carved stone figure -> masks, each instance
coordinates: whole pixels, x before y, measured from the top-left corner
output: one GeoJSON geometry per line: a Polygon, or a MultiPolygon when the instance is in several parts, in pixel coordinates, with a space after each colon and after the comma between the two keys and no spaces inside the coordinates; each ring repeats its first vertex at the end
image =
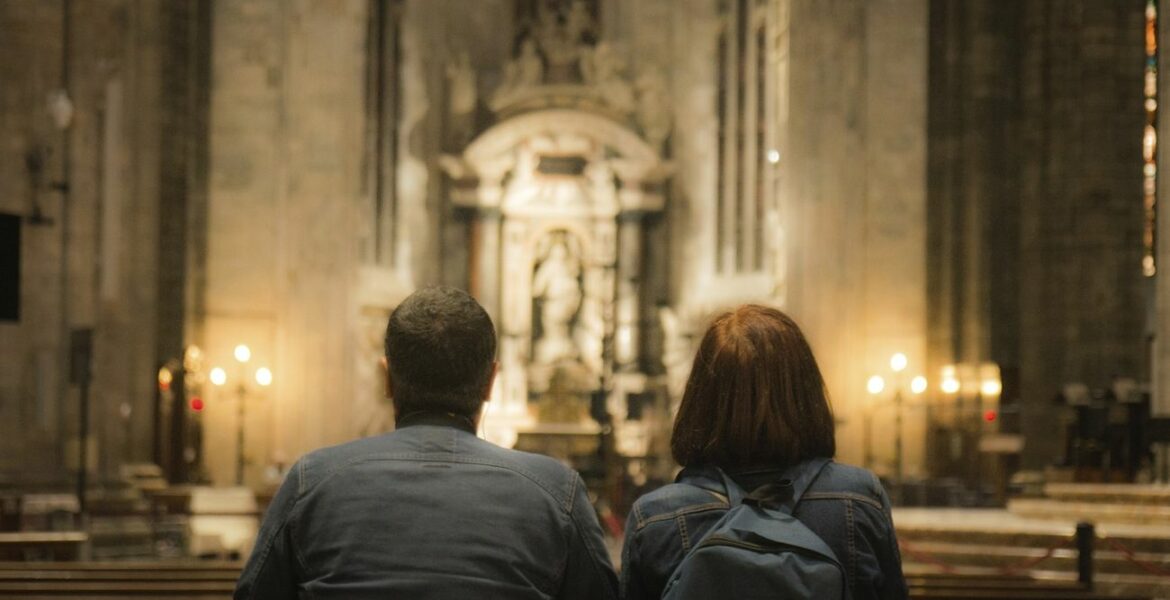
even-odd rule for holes
{"type": "Polygon", "coordinates": [[[592,49],[582,55],[581,70],[584,83],[595,87],[600,95],[612,106],[626,113],[634,108],[634,94],[630,85],[624,78],[625,62],[616,50],[608,43],[604,41],[598,43],[592,49]]]}
{"type": "Polygon", "coordinates": [[[476,74],[473,68],[467,51],[463,50],[459,54],[457,59],[446,66],[446,74],[449,84],[448,104],[449,122],[449,128],[454,143],[460,146],[464,145],[470,140],[474,123],[474,115],[477,101],[476,74]]]}
{"type": "Polygon", "coordinates": [[[578,43],[587,43],[597,35],[596,24],[585,0],[574,0],[570,6],[565,21],[565,27],[568,38],[578,43]]]}
{"type": "Polygon", "coordinates": [[[668,306],[663,306],[658,309],[658,316],[663,337],[662,354],[662,362],[667,372],[667,386],[673,403],[677,403],[681,398],[689,374],[690,360],[692,352],[691,343],[689,337],[683,330],[681,320],[674,310],[668,306]]]}
{"type": "Polygon", "coordinates": [[[573,332],[573,336],[578,350],[578,359],[586,368],[590,374],[596,375],[601,373],[603,369],[603,351],[604,323],[602,315],[605,308],[602,304],[606,301],[600,298],[587,296],[582,303],[573,332]]]}
{"type": "Polygon", "coordinates": [[[477,99],[476,84],[476,75],[467,52],[463,50],[458,55],[457,59],[446,66],[446,72],[449,83],[449,110],[452,115],[462,115],[474,111],[477,99]]]}
{"type": "Polygon", "coordinates": [[[492,104],[499,103],[512,94],[520,90],[540,85],[543,81],[544,73],[543,63],[535,41],[531,38],[525,38],[521,44],[520,53],[505,66],[504,80],[494,92],[491,99],[492,104]]]}
{"type": "Polygon", "coordinates": [[[543,64],[535,41],[528,37],[522,44],[520,55],[516,58],[517,78],[516,83],[517,87],[533,86],[541,84],[543,76],[543,64]]]}
{"type": "Polygon", "coordinates": [[[536,346],[535,359],[539,364],[552,364],[561,360],[575,358],[576,347],[572,339],[570,330],[572,321],[580,306],[582,297],[579,278],[580,267],[578,258],[570,252],[564,233],[556,236],[546,256],[535,272],[533,284],[533,297],[541,299],[541,319],[542,335],[536,346]]]}
{"type": "Polygon", "coordinates": [[[636,119],[648,142],[657,150],[661,150],[671,128],[671,115],[669,109],[670,104],[665,80],[659,71],[649,71],[639,76],[636,85],[638,98],[636,112],[636,119]]]}
{"type": "MultiPolygon", "coordinates": [[[[544,55],[548,62],[550,77],[554,82],[562,83],[571,77],[572,68],[579,58],[582,50],[581,32],[571,30],[568,24],[560,24],[560,12],[546,5],[541,5],[535,36],[544,55]]],[[[581,17],[577,16],[572,19],[572,29],[581,29],[588,24],[579,22],[581,17]]]]}

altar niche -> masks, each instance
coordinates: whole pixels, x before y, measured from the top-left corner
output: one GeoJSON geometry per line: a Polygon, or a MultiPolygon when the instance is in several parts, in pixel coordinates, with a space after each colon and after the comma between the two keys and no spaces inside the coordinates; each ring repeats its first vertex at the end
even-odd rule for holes
{"type": "Polygon", "coordinates": [[[640,371],[638,323],[644,216],[664,209],[661,187],[668,168],[648,143],[616,118],[583,109],[549,108],[508,116],[473,140],[461,155],[445,157],[444,166],[452,181],[452,201],[470,214],[470,290],[492,315],[500,332],[499,376],[484,423],[486,433],[500,444],[513,445],[521,434],[536,432],[593,435],[602,430],[599,421],[612,421],[617,444],[635,452],[644,435],[635,424],[626,424],[627,394],[642,392],[646,377],[640,371]]]}

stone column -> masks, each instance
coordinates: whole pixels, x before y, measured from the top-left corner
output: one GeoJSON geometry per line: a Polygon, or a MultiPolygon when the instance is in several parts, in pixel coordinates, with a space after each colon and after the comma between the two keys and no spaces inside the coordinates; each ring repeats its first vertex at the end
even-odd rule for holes
{"type": "MultiPolygon", "coordinates": [[[[833,1],[798,0],[791,3],[789,78],[788,158],[784,163],[786,216],[792,225],[788,242],[789,292],[787,309],[807,333],[825,375],[837,417],[843,421],[840,450],[844,461],[862,462],[862,424],[867,407],[866,380],[876,373],[890,378],[888,360],[896,350],[907,354],[915,376],[925,363],[926,309],[925,195],[927,48],[927,4],[925,0],[833,1]]],[[[904,472],[911,476],[921,468],[921,413],[906,411],[904,472]]],[[[892,434],[889,443],[877,449],[879,461],[893,462],[892,434]]],[[[895,426],[884,411],[874,430],[895,426]]],[[[892,403],[892,392],[880,399],[892,403]]]]}
{"type": "Polygon", "coordinates": [[[639,351],[639,329],[638,325],[639,295],[642,266],[642,213],[638,211],[624,212],[618,216],[618,243],[616,316],[614,347],[614,359],[619,370],[628,370],[636,368],[639,351]]]}
{"type": "MultiPolygon", "coordinates": [[[[1158,86],[1159,100],[1158,131],[1159,149],[1157,158],[1158,174],[1157,190],[1156,259],[1154,344],[1151,369],[1153,389],[1151,400],[1151,411],[1154,416],[1170,417],[1170,358],[1170,209],[1170,201],[1170,153],[1165,148],[1166,140],[1170,140],[1170,109],[1164,108],[1166,98],[1170,98],[1170,76],[1164,67],[1160,71],[1158,86]]],[[[1170,12],[1160,11],[1158,38],[1158,57],[1160,66],[1170,64],[1170,12]]]]}
{"type": "Polygon", "coordinates": [[[477,213],[473,225],[471,259],[471,290],[473,295],[481,304],[499,328],[500,276],[500,240],[501,216],[498,208],[481,208],[477,213]]]}
{"type": "MultiPolygon", "coordinates": [[[[1170,416],[1170,349],[1170,213],[1166,199],[1170,197],[1170,153],[1159,148],[1157,159],[1157,197],[1156,246],[1155,253],[1157,272],[1154,283],[1154,317],[1153,332],[1154,340],[1151,359],[1151,415],[1161,417],[1170,416]]],[[[1170,19],[1165,11],[1160,11],[1157,36],[1159,65],[1170,64],[1170,19]]],[[[1170,483],[1170,445],[1159,444],[1154,447],[1155,460],[1153,477],[1157,482],[1170,483]]],[[[1170,97],[1170,78],[1163,67],[1158,81],[1159,110],[1165,114],[1164,99],[1170,97]]],[[[1159,113],[1157,128],[1158,139],[1162,148],[1170,136],[1170,119],[1159,113]]]]}

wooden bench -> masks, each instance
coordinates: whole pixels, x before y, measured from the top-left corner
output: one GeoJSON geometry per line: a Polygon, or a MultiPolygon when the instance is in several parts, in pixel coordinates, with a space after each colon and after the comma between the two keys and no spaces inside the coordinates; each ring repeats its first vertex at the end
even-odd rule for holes
{"type": "Polygon", "coordinates": [[[0,598],[27,598],[31,600],[135,598],[163,598],[181,600],[225,600],[231,597],[242,566],[239,562],[167,562],[84,562],[62,563],[52,562],[30,563],[0,562],[0,598]]]}
{"type": "MultiPolygon", "coordinates": [[[[148,597],[184,600],[217,600],[230,598],[241,569],[241,563],[226,561],[204,562],[48,562],[34,563],[0,562],[0,598],[27,598],[31,600],[89,599],[129,597],[148,597]]],[[[1091,591],[1072,581],[1039,580],[1021,576],[998,576],[967,574],[912,574],[907,577],[911,599],[981,600],[1105,600],[1149,600],[1145,598],[1107,596],[1091,591]]]]}
{"type": "Polygon", "coordinates": [[[75,600],[79,598],[124,598],[128,597],[179,598],[187,600],[223,600],[231,598],[235,585],[233,581],[31,581],[19,582],[0,582],[0,598],[21,598],[40,600],[67,598],[75,600]]]}
{"type": "Polygon", "coordinates": [[[6,561],[37,560],[52,560],[71,561],[79,558],[81,546],[90,538],[87,533],[79,531],[29,531],[25,532],[0,532],[0,560],[6,561]]]}
{"type": "Polygon", "coordinates": [[[1086,588],[1077,582],[1066,580],[1039,580],[1024,576],[1010,576],[963,574],[915,574],[906,577],[911,599],[986,600],[1029,600],[1042,598],[1050,600],[1150,600],[1144,597],[1106,595],[1086,588]]]}

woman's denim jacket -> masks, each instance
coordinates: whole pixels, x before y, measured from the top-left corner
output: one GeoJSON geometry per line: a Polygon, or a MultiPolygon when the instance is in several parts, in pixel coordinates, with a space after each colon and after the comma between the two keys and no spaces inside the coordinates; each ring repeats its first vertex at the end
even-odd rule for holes
{"type": "MultiPolygon", "coordinates": [[[[854,600],[908,598],[887,495],[874,475],[863,469],[830,462],[807,490],[793,514],[827,543],[845,567],[854,600]]],[[[635,503],[628,517],[621,572],[622,597],[628,600],[658,599],[674,569],[692,547],[698,544],[729,507],[718,475],[713,469],[689,468],[682,471],[676,481],[644,496],[635,503]]],[[[786,470],[772,467],[728,472],[746,491],[784,478],[786,470]]]]}

